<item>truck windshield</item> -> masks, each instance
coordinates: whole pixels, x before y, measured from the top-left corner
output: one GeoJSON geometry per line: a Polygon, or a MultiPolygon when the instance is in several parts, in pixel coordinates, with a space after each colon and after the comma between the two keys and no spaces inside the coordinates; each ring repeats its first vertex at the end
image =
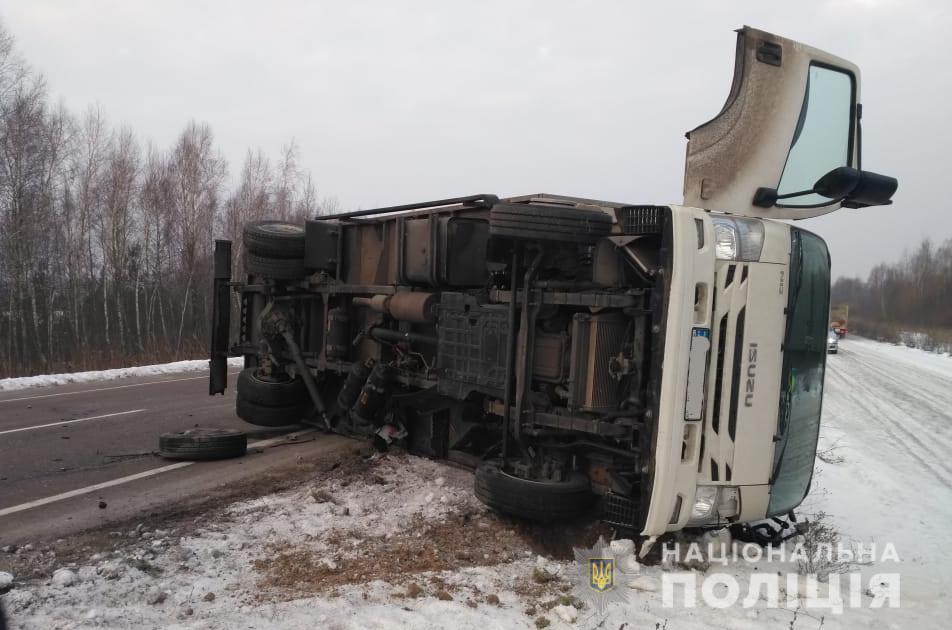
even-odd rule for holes
{"type": "Polygon", "coordinates": [[[808,491],[812,477],[819,430],[826,352],[830,290],[830,262],[828,250],[823,240],[810,232],[793,228],[787,320],[784,343],[779,419],[768,513],[772,515],[783,514],[800,504],[808,491]]]}

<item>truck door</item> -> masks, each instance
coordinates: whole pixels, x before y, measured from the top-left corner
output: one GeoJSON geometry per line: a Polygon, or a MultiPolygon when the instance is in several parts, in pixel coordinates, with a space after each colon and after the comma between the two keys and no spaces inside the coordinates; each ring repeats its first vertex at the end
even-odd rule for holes
{"type": "Polygon", "coordinates": [[[689,132],[684,183],[684,205],[754,217],[789,219],[803,219],[831,212],[839,208],[842,200],[813,193],[782,198],[787,194],[811,190],[818,179],[837,167],[860,168],[860,74],[855,65],[818,49],[746,26],[738,31],[734,78],[727,101],[718,116],[689,132]]]}

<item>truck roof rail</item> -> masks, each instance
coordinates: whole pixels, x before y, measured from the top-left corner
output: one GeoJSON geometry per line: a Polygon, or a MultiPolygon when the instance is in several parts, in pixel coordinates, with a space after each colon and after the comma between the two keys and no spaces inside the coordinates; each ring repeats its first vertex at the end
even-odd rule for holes
{"type": "Polygon", "coordinates": [[[313,220],[346,219],[374,215],[388,214],[398,212],[463,204],[471,206],[489,208],[500,200],[496,195],[488,194],[480,194],[461,197],[451,198],[417,203],[348,212],[313,217],[313,220]]]}

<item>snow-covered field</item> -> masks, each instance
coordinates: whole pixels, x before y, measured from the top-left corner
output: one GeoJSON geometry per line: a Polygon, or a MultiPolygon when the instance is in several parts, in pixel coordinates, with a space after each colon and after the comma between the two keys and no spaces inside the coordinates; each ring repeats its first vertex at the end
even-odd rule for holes
{"type": "MultiPolygon", "coordinates": [[[[670,561],[652,566],[629,564],[638,575],[626,580],[627,604],[612,604],[604,617],[588,607],[575,608],[566,578],[575,563],[549,556],[530,531],[487,513],[470,493],[471,475],[432,461],[394,454],[346,463],[294,490],[235,504],[213,519],[171,532],[144,525],[130,531],[112,532],[112,545],[83,561],[35,581],[16,581],[3,598],[16,627],[31,628],[381,628],[539,628],[662,628],[682,630],[705,628],[946,628],[952,607],[952,426],[952,358],[850,338],[829,361],[821,450],[812,492],[800,514],[825,513],[844,541],[894,545],[901,562],[879,562],[850,568],[862,572],[864,589],[873,573],[901,574],[901,607],[873,609],[876,588],[862,594],[859,607],[841,613],[797,607],[798,593],[782,593],[783,608],[770,608],[762,598],[749,607],[708,608],[698,593],[698,608],[664,607],[661,585],[665,575],[686,570],[670,561]]],[[[792,564],[761,561],[696,566],[698,581],[717,572],[735,577],[743,588],[759,575],[795,570],[792,564]]]]}
{"type": "MultiPolygon", "coordinates": [[[[0,391],[8,391],[50,386],[59,386],[72,383],[84,383],[138,377],[143,377],[204,371],[208,370],[209,362],[206,358],[198,360],[186,360],[162,364],[158,364],[94,371],[78,372],[0,379],[0,391]]],[[[243,357],[228,358],[228,365],[232,367],[241,367],[243,363],[243,357]]]]}

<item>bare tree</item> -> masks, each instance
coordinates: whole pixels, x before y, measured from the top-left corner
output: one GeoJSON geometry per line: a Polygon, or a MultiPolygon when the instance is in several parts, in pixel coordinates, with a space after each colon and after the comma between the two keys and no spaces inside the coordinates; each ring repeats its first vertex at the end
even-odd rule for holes
{"type": "MultiPolygon", "coordinates": [[[[73,308],[82,346],[98,342],[98,335],[92,335],[86,320],[87,312],[83,302],[88,286],[101,267],[101,254],[94,237],[96,218],[100,214],[103,198],[101,189],[110,135],[101,107],[91,107],[86,112],[80,124],[72,156],[74,176],[73,189],[75,204],[75,242],[71,243],[71,263],[76,265],[73,286],[73,308]]],[[[102,330],[104,337],[103,342],[107,348],[110,342],[109,336],[108,317],[101,325],[94,327],[96,331],[102,330]]],[[[108,303],[102,307],[108,314],[108,303]]]]}
{"type": "MultiPolygon", "coordinates": [[[[243,225],[247,222],[272,216],[274,204],[274,178],[269,160],[260,149],[247,151],[238,186],[228,198],[224,206],[221,234],[226,238],[236,242],[240,242],[243,225]]],[[[233,274],[237,274],[242,266],[242,248],[236,248],[233,252],[233,274]]]]}
{"type": "Polygon", "coordinates": [[[33,351],[43,365],[48,364],[48,348],[43,347],[45,327],[41,321],[36,280],[38,268],[47,264],[44,229],[50,226],[50,202],[47,178],[51,157],[45,136],[46,110],[46,87],[41,77],[30,77],[13,86],[0,106],[2,133],[0,137],[0,193],[5,211],[3,219],[5,268],[9,271],[11,331],[15,339],[13,353],[19,352],[22,361],[33,351]]]}
{"type": "Polygon", "coordinates": [[[97,223],[100,246],[103,255],[102,278],[105,329],[108,337],[109,323],[108,305],[111,299],[114,305],[117,324],[117,339],[119,352],[124,353],[126,349],[126,328],[123,287],[128,269],[129,257],[132,252],[134,223],[133,205],[137,198],[137,182],[140,160],[140,150],[131,129],[122,129],[110,142],[100,185],[103,197],[97,223]]]}
{"type": "Polygon", "coordinates": [[[7,100],[19,84],[27,78],[29,73],[27,67],[15,53],[13,36],[6,29],[0,20],[0,100],[7,100]]]}
{"type": "Polygon", "coordinates": [[[301,219],[312,218],[320,213],[320,202],[317,197],[317,192],[312,175],[308,172],[303,179],[296,213],[301,219]]]}
{"type": "Polygon", "coordinates": [[[319,205],[317,214],[322,215],[331,215],[339,213],[343,211],[343,207],[338,198],[334,196],[329,196],[322,199],[319,205]]]}
{"type": "Polygon", "coordinates": [[[937,246],[926,238],[914,252],[905,254],[899,262],[892,264],[881,264],[873,268],[865,281],[858,278],[839,278],[833,287],[833,301],[849,303],[851,326],[860,332],[873,336],[897,339],[901,332],[923,332],[940,345],[952,346],[952,238],[937,246]]]}
{"type": "Polygon", "coordinates": [[[294,212],[299,179],[298,162],[298,156],[299,150],[296,143],[293,139],[282,148],[282,154],[278,163],[277,180],[274,192],[273,214],[276,219],[290,220],[294,212]]]}
{"type": "MultiPolygon", "coordinates": [[[[75,118],[61,105],[51,107],[45,81],[16,56],[13,38],[0,26],[0,377],[52,370],[91,369],[143,359],[153,361],[199,352],[208,337],[209,293],[201,289],[211,273],[212,238],[215,233],[240,242],[243,223],[260,218],[294,220],[341,209],[335,197],[319,199],[313,178],[300,167],[299,147],[292,139],[273,163],[260,149],[248,151],[236,187],[226,192],[227,165],[215,147],[210,126],[191,121],[168,152],[148,143],[143,152],[131,128],[113,129],[98,105],[75,118]]],[[[236,274],[241,268],[241,247],[235,247],[236,274]]]]}
{"type": "Polygon", "coordinates": [[[144,266],[146,277],[144,290],[146,336],[152,349],[171,343],[165,313],[166,271],[171,269],[173,257],[171,246],[173,239],[172,186],[167,159],[150,145],[142,172],[140,190],[140,207],[144,238],[143,247],[144,266]]]}
{"type": "Polygon", "coordinates": [[[225,160],[214,150],[212,133],[208,124],[198,124],[193,121],[189,123],[177,142],[170,159],[170,175],[172,182],[173,206],[183,267],[186,275],[175,348],[176,357],[181,349],[187,313],[191,313],[191,322],[196,325],[203,314],[193,299],[190,307],[190,298],[196,274],[208,268],[216,213],[218,209],[219,197],[227,171],[225,160]]]}

